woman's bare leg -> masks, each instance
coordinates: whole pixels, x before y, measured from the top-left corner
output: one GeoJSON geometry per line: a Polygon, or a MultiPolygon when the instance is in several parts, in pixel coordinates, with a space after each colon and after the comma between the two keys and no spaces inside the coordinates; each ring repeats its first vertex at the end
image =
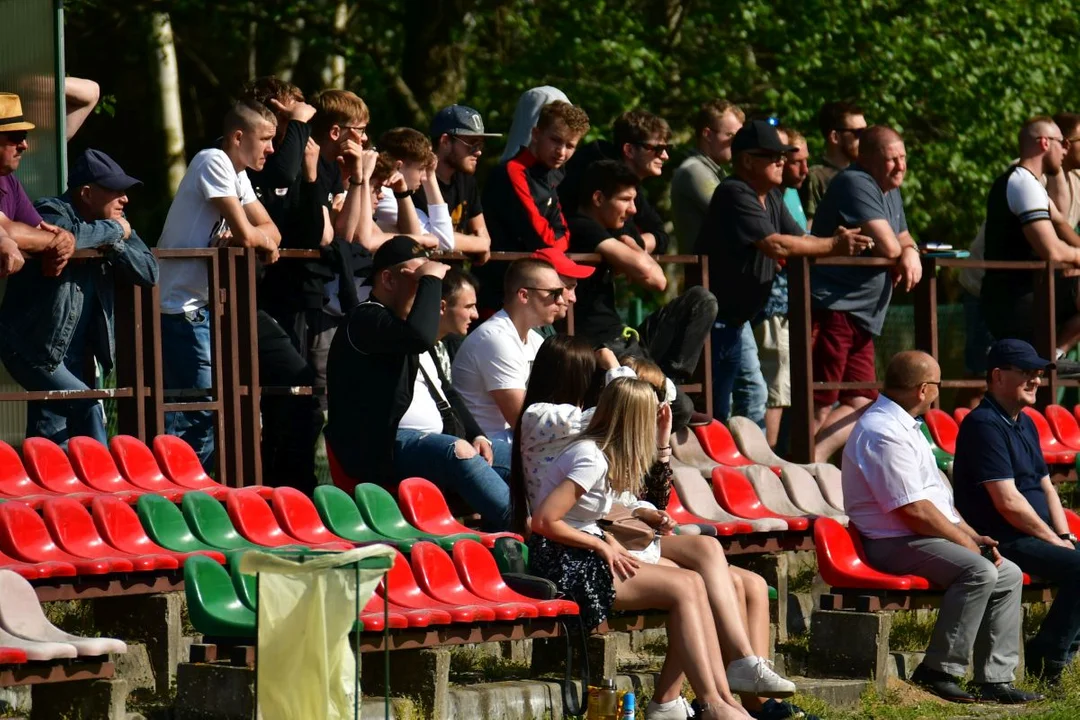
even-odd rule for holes
{"type": "Polygon", "coordinates": [[[731,567],[732,576],[742,585],[745,598],[743,607],[747,620],[746,626],[754,652],[757,656],[769,658],[770,622],[768,585],[760,575],[737,567],[731,567]]]}

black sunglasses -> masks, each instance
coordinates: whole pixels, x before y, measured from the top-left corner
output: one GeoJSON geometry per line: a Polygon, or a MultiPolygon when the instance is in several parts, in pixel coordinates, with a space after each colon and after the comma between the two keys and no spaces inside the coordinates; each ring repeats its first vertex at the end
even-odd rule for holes
{"type": "Polygon", "coordinates": [[[859,138],[867,128],[856,128],[836,127],[838,128],[833,128],[836,132],[841,133],[851,133],[854,137],[859,138]]]}
{"type": "Polygon", "coordinates": [[[538,292],[549,293],[552,299],[557,300],[562,297],[565,291],[565,288],[545,288],[524,286],[524,289],[538,292]]]}
{"type": "Polygon", "coordinates": [[[670,151],[673,146],[667,144],[632,143],[635,145],[653,153],[658,156],[670,151]]]}
{"type": "Polygon", "coordinates": [[[19,144],[27,140],[28,136],[28,131],[24,130],[19,131],[0,131],[0,134],[7,136],[8,141],[14,144],[19,144]]]}
{"type": "Polygon", "coordinates": [[[460,137],[456,135],[451,135],[450,137],[464,146],[470,154],[474,154],[477,152],[483,152],[485,145],[485,141],[483,138],[471,143],[464,140],[460,137]]]}

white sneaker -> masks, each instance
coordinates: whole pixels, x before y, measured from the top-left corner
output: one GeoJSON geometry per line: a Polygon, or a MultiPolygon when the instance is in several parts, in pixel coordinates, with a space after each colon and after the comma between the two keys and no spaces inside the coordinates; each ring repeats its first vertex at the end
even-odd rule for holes
{"type": "Polygon", "coordinates": [[[678,698],[667,703],[659,704],[651,700],[645,711],[645,716],[646,720],[686,720],[694,716],[694,711],[684,697],[680,695],[678,698]]]}
{"type": "Polygon", "coordinates": [[[772,669],[772,663],[764,658],[756,656],[749,656],[735,661],[727,668],[727,679],[732,692],[749,694],[761,697],[787,697],[795,693],[796,687],[792,682],[782,677],[772,669]]]}

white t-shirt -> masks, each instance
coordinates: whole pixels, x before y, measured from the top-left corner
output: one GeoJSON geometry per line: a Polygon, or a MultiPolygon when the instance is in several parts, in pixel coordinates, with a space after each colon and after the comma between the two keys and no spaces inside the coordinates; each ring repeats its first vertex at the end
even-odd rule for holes
{"type": "MultiPolygon", "coordinates": [[[[455,246],[454,229],[448,206],[445,202],[437,205],[428,205],[427,212],[419,208],[415,208],[423,233],[434,235],[438,240],[439,245],[438,250],[442,252],[452,252],[455,246]]],[[[380,191],[380,198],[376,207],[375,216],[376,222],[381,225],[387,225],[396,228],[398,220],[398,201],[388,188],[383,187],[380,191]]]]}
{"type": "Polygon", "coordinates": [[[493,439],[497,437],[505,438],[510,435],[510,427],[490,393],[490,391],[512,389],[525,391],[534,358],[544,339],[534,330],[529,330],[526,341],[522,342],[517,330],[505,310],[501,310],[467,336],[456,355],[453,365],[454,388],[461,396],[486,436],[493,439]]]}
{"type": "Polygon", "coordinates": [[[929,500],[952,524],[960,523],[960,517],[954,508],[952,492],[939,473],[931,450],[920,429],[920,422],[883,394],[862,414],[845,446],[842,469],[842,482],[845,511],[861,534],[872,539],[900,537],[916,534],[892,511],[918,500],[929,500]]]}
{"type": "MultiPolygon", "coordinates": [[[[398,428],[402,430],[414,430],[427,433],[443,433],[443,420],[435,401],[432,397],[423,373],[417,371],[411,404],[399,423],[398,428]]],[[[440,396],[445,400],[445,396],[436,367],[429,353],[425,352],[420,354],[419,359],[421,366],[430,378],[440,396]]]]}
{"type": "Polygon", "coordinates": [[[551,462],[544,464],[539,470],[539,487],[535,497],[530,498],[531,507],[535,511],[555,488],[565,480],[569,479],[586,491],[562,519],[571,526],[582,531],[601,534],[597,521],[610,512],[614,496],[606,477],[608,469],[606,458],[596,444],[589,439],[571,444],[551,462]]]}
{"type": "MultiPolygon", "coordinates": [[[[210,200],[221,197],[237,197],[242,205],[247,205],[257,200],[246,171],[236,172],[231,161],[225,152],[219,149],[207,149],[198,153],[189,166],[170,207],[164,227],[158,243],[158,248],[206,248],[211,246],[227,227],[225,219],[210,200]]],[[[160,300],[162,313],[175,314],[192,311],[208,305],[208,261],[201,259],[184,260],[166,259],[160,262],[160,300]]]]}
{"type": "Polygon", "coordinates": [[[1009,209],[1019,220],[1022,225],[1038,219],[1050,219],[1050,202],[1048,193],[1040,181],[1029,171],[1024,168],[1020,168],[1009,176],[1006,188],[1006,196],[1009,209]]]}

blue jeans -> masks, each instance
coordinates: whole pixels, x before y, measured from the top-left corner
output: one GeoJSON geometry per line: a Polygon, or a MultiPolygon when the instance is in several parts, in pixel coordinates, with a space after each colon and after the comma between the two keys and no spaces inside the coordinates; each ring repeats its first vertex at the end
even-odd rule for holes
{"type": "MultiPolygon", "coordinates": [[[[166,391],[184,389],[210,389],[212,385],[210,335],[210,317],[207,307],[184,313],[161,315],[163,379],[166,391]]],[[[215,456],[214,415],[212,411],[201,410],[166,413],[166,432],[181,438],[194,449],[205,471],[211,474],[215,456]]],[[[204,398],[180,398],[182,402],[210,401],[208,393],[204,398]]]]}
{"type": "MultiPolygon", "coordinates": [[[[76,436],[89,436],[104,444],[108,441],[103,410],[99,400],[84,399],[79,400],[45,401],[28,402],[25,436],[30,437],[44,437],[65,447],[69,438],[76,436]]],[[[16,354],[0,350],[0,358],[13,379],[26,390],[39,391],[68,390],[92,390],[83,377],[85,341],[79,338],[80,342],[73,342],[60,365],[53,372],[31,365],[16,354]]]]}
{"type": "Polygon", "coordinates": [[[398,430],[394,448],[394,472],[397,480],[413,477],[423,477],[443,490],[453,490],[481,515],[484,528],[491,531],[508,530],[510,523],[510,503],[509,486],[497,472],[479,454],[464,459],[456,457],[455,444],[460,439],[447,435],[409,430],[398,430]]]}
{"type": "Polygon", "coordinates": [[[512,453],[512,443],[502,440],[492,440],[493,456],[493,462],[492,467],[495,471],[504,481],[509,482],[512,453]]]}
{"type": "Polygon", "coordinates": [[[749,321],[733,327],[717,321],[712,330],[713,396],[713,416],[723,421],[732,415],[747,417],[763,428],[768,390],[760,366],[755,339],[749,321]]]}

